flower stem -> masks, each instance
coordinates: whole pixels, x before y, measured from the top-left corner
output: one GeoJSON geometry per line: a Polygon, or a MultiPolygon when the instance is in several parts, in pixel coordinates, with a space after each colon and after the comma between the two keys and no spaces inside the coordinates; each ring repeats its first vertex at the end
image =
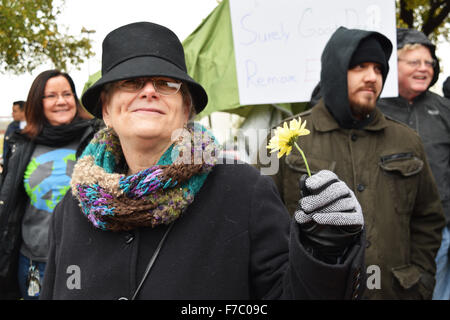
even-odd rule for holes
{"type": "Polygon", "coordinates": [[[307,172],[309,177],[311,176],[311,174],[306,158],[304,153],[295,141],[294,144],[300,153],[302,157],[306,167],[307,172]]]}

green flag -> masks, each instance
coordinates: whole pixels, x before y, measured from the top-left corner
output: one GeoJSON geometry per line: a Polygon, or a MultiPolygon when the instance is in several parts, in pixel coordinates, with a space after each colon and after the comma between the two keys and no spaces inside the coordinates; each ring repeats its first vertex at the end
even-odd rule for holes
{"type": "MultiPolygon", "coordinates": [[[[197,120],[212,113],[218,111],[235,113],[245,117],[254,112],[255,108],[267,110],[275,109],[280,110],[287,115],[294,114],[302,111],[306,108],[306,103],[288,103],[273,105],[267,104],[263,105],[243,106],[239,104],[239,96],[231,21],[229,0],[222,0],[218,5],[203,21],[182,43],[185,51],[186,63],[189,75],[204,87],[208,95],[208,103],[206,107],[197,117],[197,120]]],[[[101,77],[101,72],[99,71],[90,76],[84,87],[83,92],[101,77]]]]}
{"type": "Polygon", "coordinates": [[[101,78],[101,70],[100,70],[95,73],[89,76],[88,81],[86,82],[82,91],[82,93],[83,95],[85,91],[97,81],[101,78]]]}
{"type": "Polygon", "coordinates": [[[223,0],[197,28],[194,32],[189,35],[183,42],[185,53],[188,72],[191,76],[203,86],[208,94],[208,104],[204,111],[199,115],[199,118],[210,114],[216,111],[224,111],[240,107],[239,103],[238,88],[235,64],[235,59],[230,17],[229,4],[229,0],[223,0]]]}
{"type": "MultiPolygon", "coordinates": [[[[209,100],[208,104],[204,110],[199,114],[198,118],[205,116],[217,111],[229,112],[236,113],[245,117],[256,107],[273,108],[273,105],[242,106],[239,102],[239,96],[231,21],[229,0],[223,0],[218,5],[200,25],[183,42],[185,53],[188,72],[193,78],[203,86],[208,94],[209,100]]],[[[297,103],[293,104],[286,103],[282,104],[277,104],[278,109],[284,110],[288,114],[296,113],[305,109],[306,103],[297,103]]]]}

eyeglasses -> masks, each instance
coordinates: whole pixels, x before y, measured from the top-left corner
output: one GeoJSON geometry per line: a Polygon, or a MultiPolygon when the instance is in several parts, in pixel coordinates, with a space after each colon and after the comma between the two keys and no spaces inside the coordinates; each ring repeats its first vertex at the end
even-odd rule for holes
{"type": "Polygon", "coordinates": [[[418,60],[412,60],[398,59],[399,61],[403,61],[411,67],[416,68],[420,67],[423,61],[426,67],[434,68],[436,66],[437,62],[435,59],[429,60],[422,60],[416,59],[418,60]]]}
{"type": "Polygon", "coordinates": [[[42,98],[48,101],[53,102],[57,101],[60,96],[64,99],[67,100],[68,100],[75,96],[74,95],[72,92],[65,92],[61,94],[51,93],[47,95],[44,95],[42,98]]]}
{"type": "Polygon", "coordinates": [[[150,78],[137,78],[124,80],[117,83],[117,87],[125,91],[131,92],[135,92],[140,90],[144,87],[147,82],[151,81],[154,87],[157,92],[163,95],[171,95],[175,94],[180,90],[182,83],[172,79],[170,80],[162,78],[150,78]]]}

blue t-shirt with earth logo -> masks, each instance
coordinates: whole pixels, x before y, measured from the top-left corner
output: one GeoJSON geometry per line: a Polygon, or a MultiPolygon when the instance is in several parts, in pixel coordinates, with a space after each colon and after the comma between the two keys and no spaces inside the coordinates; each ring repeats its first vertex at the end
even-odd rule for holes
{"type": "Polygon", "coordinates": [[[78,143],[74,142],[62,148],[54,148],[41,145],[37,145],[24,174],[24,186],[30,200],[22,221],[22,234],[23,242],[21,248],[21,253],[32,260],[46,262],[48,251],[48,233],[49,223],[53,210],[66,193],[70,188],[70,181],[76,159],[76,148],[78,143]]]}

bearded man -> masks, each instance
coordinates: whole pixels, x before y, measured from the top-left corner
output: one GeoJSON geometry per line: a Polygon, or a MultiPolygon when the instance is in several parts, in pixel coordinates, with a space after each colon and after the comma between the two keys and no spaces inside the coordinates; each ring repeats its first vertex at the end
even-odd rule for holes
{"type": "MultiPolygon", "coordinates": [[[[291,118],[302,118],[311,134],[302,136],[298,142],[305,154],[312,174],[324,169],[332,171],[353,190],[361,206],[364,217],[367,241],[366,250],[367,281],[360,284],[366,286],[364,298],[373,299],[430,299],[434,288],[436,267],[434,259],[439,248],[442,229],[445,223],[441,202],[419,135],[407,126],[385,117],[376,105],[389,71],[388,61],[392,51],[391,41],[381,33],[340,27],[331,37],[323,52],[320,84],[322,97],[313,108],[291,118]]],[[[289,212],[297,217],[302,217],[309,212],[298,199],[300,192],[299,180],[307,171],[299,151],[294,150],[291,154],[280,159],[280,169],[273,177],[289,212]]],[[[322,241],[321,233],[317,232],[316,243],[339,255],[345,255],[345,247],[322,241]]],[[[343,230],[342,235],[343,239],[349,230],[343,230]]]]}

